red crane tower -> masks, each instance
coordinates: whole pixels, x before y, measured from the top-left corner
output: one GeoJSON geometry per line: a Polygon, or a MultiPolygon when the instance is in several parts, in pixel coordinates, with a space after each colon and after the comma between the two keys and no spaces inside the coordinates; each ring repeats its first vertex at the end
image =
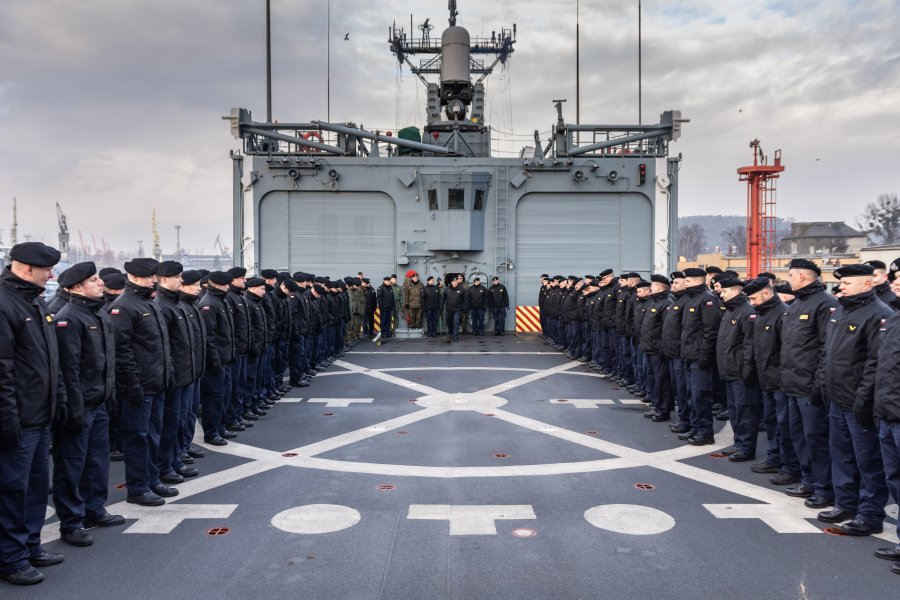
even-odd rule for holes
{"type": "Polygon", "coordinates": [[[741,167],[737,170],[740,180],[748,182],[747,207],[747,278],[757,277],[761,271],[771,271],[773,259],[776,253],[776,221],[775,217],[776,195],[776,181],[785,168],[781,163],[781,150],[775,150],[774,165],[767,165],[767,158],[761,149],[759,140],[755,139],[749,143],[754,153],[752,166],[741,167]]]}

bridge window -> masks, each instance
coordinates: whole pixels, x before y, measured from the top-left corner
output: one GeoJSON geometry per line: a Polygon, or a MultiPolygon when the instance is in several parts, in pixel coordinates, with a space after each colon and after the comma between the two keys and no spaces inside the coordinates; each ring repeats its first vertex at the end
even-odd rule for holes
{"type": "Polygon", "coordinates": [[[452,188],[448,190],[448,210],[464,210],[464,189],[452,188]]]}
{"type": "Polygon", "coordinates": [[[429,189],[427,192],[429,208],[430,211],[435,211],[439,210],[439,207],[437,190],[433,189],[429,189]]]}

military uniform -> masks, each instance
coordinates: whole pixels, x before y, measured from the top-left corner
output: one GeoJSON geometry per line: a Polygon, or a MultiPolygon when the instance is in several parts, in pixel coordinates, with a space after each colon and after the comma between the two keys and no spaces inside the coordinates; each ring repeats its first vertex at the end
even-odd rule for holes
{"type": "MultiPolygon", "coordinates": [[[[215,445],[223,445],[227,443],[222,435],[225,431],[225,410],[230,394],[230,373],[235,354],[233,317],[225,299],[227,292],[209,285],[198,304],[207,335],[206,356],[206,365],[201,384],[201,420],[205,442],[215,445]]],[[[211,273],[209,282],[230,281],[230,275],[219,271],[211,273]]]]}
{"type": "Polygon", "coordinates": [[[414,281],[410,278],[404,283],[403,290],[403,302],[408,314],[409,320],[409,327],[413,329],[417,329],[421,328],[422,310],[421,294],[424,287],[421,281],[414,281]]]}
{"type": "Polygon", "coordinates": [[[446,315],[449,337],[449,341],[459,341],[459,331],[461,314],[465,308],[465,294],[459,283],[456,286],[448,285],[444,297],[444,311],[446,315]]]}
{"type": "Polygon", "coordinates": [[[654,410],[653,420],[657,422],[669,420],[670,414],[674,407],[674,399],[670,374],[670,370],[662,351],[663,328],[668,309],[672,303],[670,292],[666,290],[647,297],[641,327],[639,331],[638,346],[648,362],[648,383],[647,388],[649,395],[650,403],[654,410]]]}
{"type": "Polygon", "coordinates": [[[425,318],[427,326],[426,331],[427,337],[435,337],[438,332],[438,324],[442,301],[440,288],[432,283],[428,283],[422,290],[420,296],[421,296],[420,303],[424,310],[425,318]]]}
{"type": "Polygon", "coordinates": [[[393,292],[393,288],[387,280],[377,290],[376,295],[377,305],[380,312],[380,332],[382,338],[388,338],[392,337],[392,320],[395,309],[395,297],[393,292]]]}
{"type": "Polygon", "coordinates": [[[704,285],[700,284],[685,289],[686,298],[682,311],[682,323],[681,352],[685,367],[685,377],[691,405],[691,434],[687,441],[696,445],[713,442],[712,388],[715,357],[716,339],[721,319],[718,299],[713,296],[704,285]]]}
{"type": "Polygon", "coordinates": [[[494,324],[494,335],[503,335],[505,327],[506,315],[509,308],[509,295],[505,286],[498,282],[492,284],[488,291],[489,292],[488,303],[491,311],[494,324]]]}
{"type": "Polygon", "coordinates": [[[472,323],[472,333],[477,336],[483,336],[485,324],[485,312],[488,302],[488,293],[485,287],[479,281],[468,288],[466,295],[467,300],[472,323]]]}

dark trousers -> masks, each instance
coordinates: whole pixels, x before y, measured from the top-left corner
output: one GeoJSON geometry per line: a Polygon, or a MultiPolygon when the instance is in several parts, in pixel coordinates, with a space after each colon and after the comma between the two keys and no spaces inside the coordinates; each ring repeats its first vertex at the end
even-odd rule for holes
{"type": "Polygon", "coordinates": [[[243,413],[243,396],[246,388],[247,372],[247,356],[237,356],[231,365],[231,377],[230,398],[226,398],[226,406],[225,421],[226,425],[232,425],[239,422],[243,413]]]}
{"type": "Polygon", "coordinates": [[[473,308],[469,311],[471,312],[472,329],[475,334],[483,334],[485,325],[485,308],[473,308]]]}
{"type": "Polygon", "coordinates": [[[639,389],[646,390],[645,373],[645,362],[643,353],[637,348],[637,344],[631,338],[628,341],[631,349],[632,363],[632,367],[634,374],[634,380],[635,384],[639,389]]]}
{"type": "Polygon", "coordinates": [[[707,438],[713,437],[713,419],[711,395],[712,389],[712,369],[701,369],[697,361],[684,361],[687,390],[690,396],[691,414],[691,429],[698,437],[707,438]]]}
{"type": "Polygon", "coordinates": [[[304,342],[305,338],[301,336],[290,341],[290,350],[289,354],[290,368],[290,379],[291,383],[297,383],[304,375],[308,367],[308,352],[304,342]]]}
{"type": "Polygon", "coordinates": [[[209,367],[201,381],[201,404],[202,408],[201,421],[205,439],[209,440],[221,434],[224,429],[224,414],[226,398],[226,392],[228,391],[227,378],[230,378],[230,365],[225,365],[220,371],[212,371],[209,367]]]}
{"type": "MultiPolygon", "coordinates": [[[[507,312],[507,308],[503,307],[499,308],[492,308],[492,316],[494,324],[494,329],[495,333],[502,333],[505,329],[505,324],[507,312]]],[[[543,324],[543,321],[540,322],[543,324]]]]}
{"type": "Polygon", "coordinates": [[[591,330],[591,353],[590,360],[593,365],[603,366],[604,362],[604,358],[602,342],[602,332],[598,330],[591,330]]]}
{"type": "Polygon", "coordinates": [[[272,344],[267,346],[263,358],[262,372],[261,379],[259,383],[263,393],[266,397],[274,391],[273,375],[273,369],[275,350],[275,341],[272,344]]]}
{"type": "Polygon", "coordinates": [[[201,402],[201,385],[202,379],[198,379],[192,383],[190,387],[191,391],[189,400],[186,403],[188,409],[185,420],[182,427],[182,435],[179,449],[182,454],[190,449],[192,440],[194,436],[196,428],[196,423],[201,402]]]}
{"type": "Polygon", "coordinates": [[[648,373],[651,374],[649,378],[651,399],[658,412],[664,415],[669,415],[673,409],[675,404],[673,392],[673,388],[668,360],[658,354],[646,354],[649,364],[648,373]]]}
{"type": "Polygon", "coordinates": [[[801,470],[799,460],[795,449],[791,432],[788,397],[779,390],[766,395],[771,395],[774,399],[777,423],[778,425],[778,448],[781,472],[798,477],[801,475],[801,470]]]}
{"type": "MultiPolygon", "coordinates": [[[[895,501],[900,503],[900,422],[894,422],[880,421],[879,437],[887,485],[895,501]]],[[[900,536],[900,519],[897,520],[897,535],[900,536]]]]}
{"type": "Polygon", "coordinates": [[[176,450],[178,446],[178,438],[182,429],[180,425],[185,411],[184,407],[188,400],[187,395],[190,391],[189,386],[175,387],[171,392],[165,393],[162,422],[157,464],[158,471],[163,474],[171,473],[175,468],[174,464],[177,457],[176,450]]]}
{"type": "Polygon", "coordinates": [[[28,557],[40,551],[40,533],[44,522],[50,485],[49,464],[50,430],[46,427],[24,429],[20,443],[16,448],[0,449],[0,575],[6,575],[28,566],[28,557]]]}
{"type": "Polygon", "coordinates": [[[687,382],[685,369],[683,360],[679,357],[669,359],[670,380],[672,383],[672,389],[675,403],[677,408],[678,420],[679,424],[689,425],[691,422],[691,412],[687,382]]]}
{"type": "Polygon", "coordinates": [[[618,335],[617,337],[618,341],[620,368],[619,374],[627,380],[633,383],[634,377],[633,362],[631,352],[631,346],[629,338],[623,335],[618,335]]]}
{"type": "Polygon", "coordinates": [[[834,494],[833,490],[829,444],[829,430],[828,409],[825,405],[813,406],[809,401],[809,397],[789,397],[788,402],[789,420],[792,440],[797,454],[801,469],[801,483],[813,489],[815,493],[828,500],[832,499],[834,494]]]}
{"type": "Polygon", "coordinates": [[[257,385],[261,380],[260,375],[261,355],[251,356],[247,357],[247,372],[246,383],[242,397],[242,413],[250,410],[256,406],[258,400],[257,395],[257,385]]]}
{"type": "Polygon", "coordinates": [[[120,428],[124,455],[127,491],[129,496],[140,496],[150,491],[150,486],[159,483],[159,475],[157,464],[164,400],[164,394],[146,394],[138,405],[126,400],[121,403],[120,428]]]}
{"type": "Polygon", "coordinates": [[[761,405],[758,388],[754,386],[748,388],[742,380],[725,380],[727,402],[734,435],[734,444],[738,449],[751,456],[755,456],[758,437],[758,426],[760,421],[761,405]]]}
{"type": "Polygon", "coordinates": [[[388,309],[380,308],[380,328],[381,336],[385,338],[392,337],[392,325],[393,309],[388,309]]]}
{"type": "Polygon", "coordinates": [[[581,321],[571,321],[568,325],[568,330],[567,337],[568,343],[567,350],[569,354],[577,358],[580,356],[581,348],[581,321]]]}
{"type": "Polygon", "coordinates": [[[63,429],[54,436],[53,451],[54,460],[53,475],[53,496],[56,513],[60,520],[60,532],[70,532],[83,528],[85,517],[95,518],[103,516],[108,495],[109,451],[108,432],[108,416],[105,405],[96,408],[83,410],[85,426],[81,431],[73,432],[63,429]]]}
{"type": "Polygon", "coordinates": [[[375,315],[374,311],[366,311],[363,318],[363,333],[368,336],[374,335],[374,331],[375,315]]]}
{"type": "Polygon", "coordinates": [[[879,440],[879,432],[875,427],[865,428],[858,423],[853,412],[844,410],[835,403],[831,403],[829,415],[830,423],[829,433],[833,483],[835,498],[835,508],[840,508],[856,514],[857,518],[872,526],[881,525],[885,517],[885,507],[890,496],[885,478],[885,472],[879,440]]]}
{"type": "Polygon", "coordinates": [[[109,424],[108,428],[109,434],[109,443],[111,451],[121,451],[121,444],[119,436],[119,412],[120,412],[117,399],[114,397],[108,401],[107,407],[107,411],[109,419],[109,424]]]}
{"type": "Polygon", "coordinates": [[[446,318],[450,338],[454,340],[458,340],[460,327],[461,315],[460,311],[447,311],[446,318]]]}
{"type": "Polygon", "coordinates": [[[603,361],[601,366],[609,370],[616,370],[617,364],[616,358],[617,354],[616,349],[616,339],[614,330],[607,328],[601,330],[601,337],[603,361]]]}
{"type": "Polygon", "coordinates": [[[587,320],[586,321],[581,322],[581,347],[578,356],[590,360],[592,356],[592,342],[590,324],[587,320]]]}
{"type": "Polygon", "coordinates": [[[435,337],[437,333],[439,317],[439,309],[425,309],[425,317],[427,333],[427,337],[435,337]]]}

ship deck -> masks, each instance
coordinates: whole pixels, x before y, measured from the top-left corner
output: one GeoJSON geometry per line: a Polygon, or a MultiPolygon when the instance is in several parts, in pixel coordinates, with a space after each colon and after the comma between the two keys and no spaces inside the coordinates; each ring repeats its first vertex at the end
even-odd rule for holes
{"type": "Polygon", "coordinates": [[[644,404],[532,336],[466,337],[451,346],[442,339],[397,340],[380,347],[363,342],[303,389],[294,389],[253,427],[223,448],[205,447],[207,456],[195,462],[202,475],[179,486],[181,494],[162,508],[143,508],[124,503],[123,463],[112,463],[109,510],[129,518],[124,527],[93,530],[95,545],[77,549],[60,542],[51,507],[44,533],[47,549],[66,553],[65,563],[43,569],[47,580],[30,588],[3,587],[3,599],[187,598],[434,599],[692,598],[838,599],[872,597],[898,585],[889,563],[872,557],[873,549],[895,543],[896,504],[880,539],[828,536],[812,511],[742,464],[712,455],[731,441],[728,426],[716,433],[717,446],[687,447],[666,427],[643,418],[644,404]]]}

